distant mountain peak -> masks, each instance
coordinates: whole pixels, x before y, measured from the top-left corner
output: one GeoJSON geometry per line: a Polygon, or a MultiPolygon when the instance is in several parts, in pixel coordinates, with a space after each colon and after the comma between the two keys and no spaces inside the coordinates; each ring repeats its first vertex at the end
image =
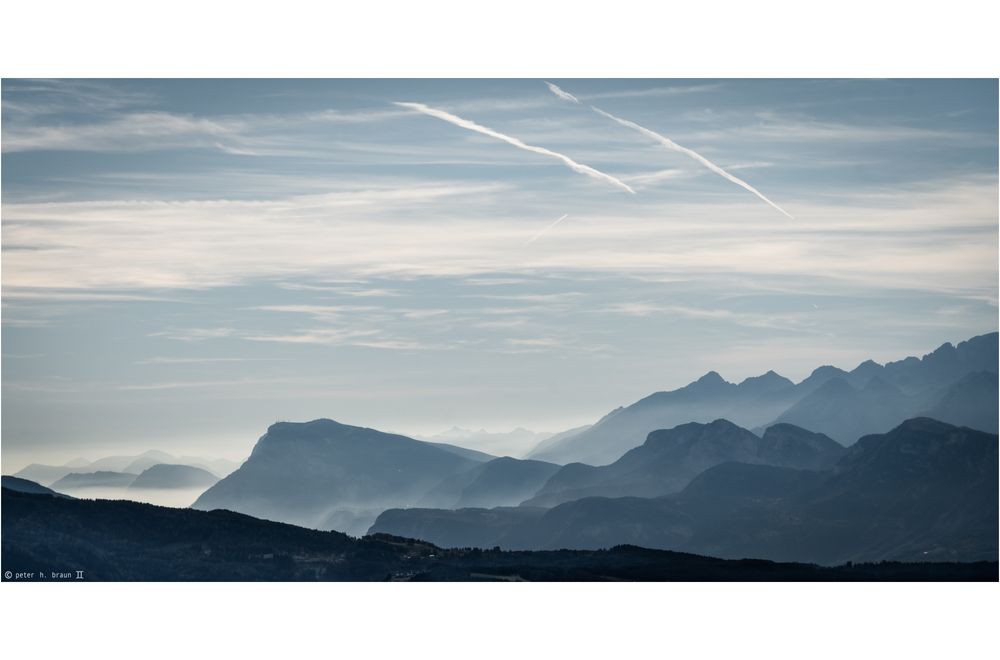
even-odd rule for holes
{"type": "Polygon", "coordinates": [[[277,431],[279,432],[294,429],[314,429],[329,428],[333,429],[348,426],[328,418],[320,418],[305,422],[301,422],[279,421],[272,424],[268,428],[268,432],[277,431]]]}
{"type": "Polygon", "coordinates": [[[958,427],[927,417],[915,417],[904,421],[898,426],[890,432],[942,432],[958,427]]]}
{"type": "Polygon", "coordinates": [[[714,420],[705,426],[712,428],[733,428],[743,430],[742,428],[730,421],[723,418],[719,418],[714,420]]]}
{"type": "MultiPolygon", "coordinates": [[[[692,393],[691,392],[699,393],[706,392],[720,392],[731,387],[736,386],[723,379],[719,373],[713,370],[708,372],[695,381],[677,391],[692,393]]],[[[668,392],[668,395],[673,394],[668,392]]]]}
{"type": "Polygon", "coordinates": [[[841,369],[831,365],[823,365],[813,370],[810,377],[817,376],[835,376],[842,375],[846,373],[841,369]]]}
{"type": "Polygon", "coordinates": [[[855,369],[851,371],[851,374],[868,373],[882,370],[882,365],[871,359],[867,359],[858,365],[855,369]]]}
{"type": "Polygon", "coordinates": [[[939,356],[943,356],[955,352],[956,348],[951,342],[945,342],[931,353],[930,355],[939,356]]]}
{"type": "Polygon", "coordinates": [[[740,382],[738,386],[742,389],[765,391],[774,391],[786,387],[790,387],[795,386],[793,382],[772,370],[769,370],[762,375],[749,377],[740,382]]]}
{"type": "Polygon", "coordinates": [[[727,383],[718,372],[713,370],[708,372],[697,380],[695,384],[706,384],[727,383]]]}

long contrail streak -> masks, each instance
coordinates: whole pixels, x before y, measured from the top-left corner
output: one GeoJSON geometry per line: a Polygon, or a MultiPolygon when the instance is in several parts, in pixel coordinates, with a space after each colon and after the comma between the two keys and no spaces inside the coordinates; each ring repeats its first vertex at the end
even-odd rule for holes
{"type": "Polygon", "coordinates": [[[527,144],[516,138],[509,136],[442,110],[432,108],[421,103],[395,102],[397,106],[408,108],[448,122],[463,128],[498,139],[524,150],[558,159],[569,168],[577,172],[614,185],[630,193],[636,193],[632,188],[620,180],[586,165],[579,163],[564,155],[545,148],[527,144]]]}
{"type": "MultiPolygon", "coordinates": [[[[616,122],[621,125],[637,131],[658,142],[669,149],[686,155],[699,162],[708,169],[751,192],[787,217],[794,219],[792,215],[773,202],[751,185],[726,171],[696,152],[675,142],[660,134],[630,121],[611,114],[594,106],[589,106],[593,111],[616,122]]],[[[577,98],[552,83],[546,82],[551,92],[563,99],[577,103],[581,103],[577,98]]]]}
{"type": "Polygon", "coordinates": [[[568,214],[564,214],[537,234],[524,243],[528,246],[537,240],[547,233],[561,222],[568,217],[568,214]]]}

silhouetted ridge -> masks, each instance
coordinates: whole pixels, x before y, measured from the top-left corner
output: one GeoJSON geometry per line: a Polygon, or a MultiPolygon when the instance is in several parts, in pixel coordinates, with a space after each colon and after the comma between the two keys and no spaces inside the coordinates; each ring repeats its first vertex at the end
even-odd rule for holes
{"type": "Polygon", "coordinates": [[[771,369],[764,374],[758,376],[745,378],[738,386],[741,390],[756,393],[765,393],[777,391],[786,388],[793,387],[794,383],[790,380],[778,374],[771,369]]]}
{"type": "MultiPolygon", "coordinates": [[[[885,434],[865,436],[847,450],[841,448],[832,468],[810,469],[726,460],[697,473],[682,491],[659,497],[585,496],[566,501],[541,513],[536,510],[518,515],[497,509],[459,516],[457,512],[386,511],[371,530],[391,533],[396,528],[429,534],[424,538],[462,546],[466,539],[477,538],[491,545],[514,549],[599,548],[630,544],[726,557],[756,557],[835,564],[848,561],[995,561],[997,556],[998,514],[998,436],[925,418],[908,419],[885,434]],[[433,525],[424,525],[424,518],[433,519],[433,525]]],[[[794,447],[836,447],[831,439],[784,423],[768,429],[772,445],[760,445],[762,452],[780,445],[785,436],[802,438],[794,447]]],[[[676,436],[663,435],[661,447],[686,445],[692,426],[674,428],[676,436]]],[[[591,468],[580,473],[591,478],[608,468],[591,468]]],[[[649,443],[630,452],[633,456],[649,449],[649,443]]],[[[828,466],[834,456],[823,457],[828,466]]]]}
{"type": "Polygon", "coordinates": [[[535,496],[524,503],[533,506],[553,506],[576,499],[595,496],[614,497],[630,496],[655,497],[679,491],[701,472],[718,464],[735,461],[801,468],[817,468],[832,465],[843,452],[843,448],[828,437],[786,424],[766,433],[763,439],[723,418],[705,424],[693,422],[651,432],[643,444],[627,452],[611,465],[595,467],[583,464],[569,464],[554,474],[535,496]]]}
{"type": "Polygon", "coordinates": [[[0,479],[0,484],[4,488],[19,492],[46,495],[57,497],[70,498],[70,496],[60,493],[32,481],[25,479],[7,475],[3,475],[0,479]]]}
{"type": "MultiPolygon", "coordinates": [[[[727,382],[713,370],[686,386],[670,391],[656,392],[624,408],[617,409],[586,429],[540,446],[530,457],[564,464],[579,462],[605,466],[645,441],[650,432],[689,422],[705,423],[723,417],[745,428],[759,430],[783,421],[823,433],[847,446],[864,434],[886,432],[905,419],[934,410],[950,388],[972,372],[997,373],[998,333],[990,333],[952,346],[948,343],[922,358],[911,357],[882,365],[872,360],[863,361],[849,373],[830,364],[819,367],[797,385],[770,370],[761,376],[747,378],[738,385],[727,382]],[[881,382],[867,387],[875,378],[881,382]]],[[[980,413],[981,406],[962,405],[963,399],[989,404],[990,383],[966,384],[968,388],[940,409],[951,421],[990,431],[996,430],[995,415],[980,413]]]]}
{"type": "Polygon", "coordinates": [[[604,551],[509,552],[473,549],[443,549],[429,543],[380,532],[359,540],[334,532],[323,532],[257,519],[227,511],[208,512],[160,507],[124,501],[74,500],[14,492],[5,488],[2,492],[3,576],[38,571],[38,566],[84,566],[86,580],[161,581],[507,580],[700,580],[996,580],[997,564],[872,564],[827,568],[802,564],[779,564],[761,560],[737,561],[623,545],[604,551]]]}

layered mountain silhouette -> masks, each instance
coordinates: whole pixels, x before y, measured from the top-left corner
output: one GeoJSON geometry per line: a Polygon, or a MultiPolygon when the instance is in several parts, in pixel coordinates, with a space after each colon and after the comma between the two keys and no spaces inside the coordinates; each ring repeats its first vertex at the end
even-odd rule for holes
{"type": "Polygon", "coordinates": [[[558,467],[535,461],[522,462],[515,459],[481,460],[489,455],[322,419],[306,423],[279,423],[271,426],[239,469],[204,492],[192,506],[199,509],[227,509],[269,519],[322,529],[336,529],[363,535],[380,512],[387,508],[418,504],[448,508],[462,502],[497,504],[516,503],[539,486],[558,467]]]}
{"type": "Polygon", "coordinates": [[[219,477],[226,476],[238,467],[238,463],[225,459],[190,456],[174,456],[168,453],[156,450],[151,450],[141,454],[104,457],[93,461],[77,458],[61,466],[38,464],[32,464],[12,475],[46,485],[50,485],[72,473],[116,472],[137,475],[156,464],[171,464],[186,465],[203,469],[219,477]]]}
{"type": "Polygon", "coordinates": [[[774,419],[796,401],[796,390],[792,382],[772,372],[756,378],[747,379],[738,385],[726,381],[714,370],[687,386],[673,391],[655,393],[627,407],[613,411],[586,430],[534,451],[527,457],[556,463],[579,462],[594,465],[604,465],[616,460],[626,451],[641,444],[652,431],[690,422],[709,422],[721,418],[729,419],[742,426],[754,427],[774,419]]]}
{"type": "Polygon", "coordinates": [[[611,465],[597,467],[578,463],[567,465],[553,475],[526,505],[551,506],[576,499],[595,496],[618,497],[625,496],[654,497],[679,491],[701,472],[718,464],[733,461],[809,469],[822,469],[832,466],[844,452],[844,448],[828,437],[788,424],[774,425],[761,437],[726,420],[719,419],[708,424],[692,423],[650,433],[645,443],[629,451],[611,465]]]}
{"type": "Polygon", "coordinates": [[[91,488],[126,488],[137,478],[136,474],[107,471],[99,471],[84,473],[71,473],[63,477],[51,485],[54,490],[67,490],[91,488]]]}
{"type": "Polygon", "coordinates": [[[829,435],[844,444],[851,444],[861,436],[874,430],[883,431],[891,428],[902,420],[917,413],[922,408],[922,399],[904,394],[900,389],[877,376],[872,378],[861,388],[857,388],[841,377],[831,378],[796,403],[776,419],[774,423],[789,423],[799,425],[807,425],[812,429],[829,435]]]}
{"type": "Polygon", "coordinates": [[[867,360],[849,372],[830,366],[819,367],[798,385],[772,371],[734,385],[713,371],[681,389],[655,393],[629,406],[614,410],[585,431],[541,444],[527,457],[559,463],[581,462],[593,465],[605,465],[619,458],[626,451],[643,443],[649,432],[689,422],[708,422],[722,417],[740,426],[761,431],[772,424],[786,422],[825,434],[847,446],[868,433],[884,433],[910,417],[938,410],[939,405],[951,415],[948,421],[986,431],[996,431],[996,393],[998,362],[998,334],[993,332],[954,345],[947,343],[922,358],[911,357],[883,365],[867,360]],[[986,407],[962,404],[975,399],[986,407]],[[963,383],[960,395],[951,391],[963,383]]]}
{"type": "Polygon", "coordinates": [[[155,489],[176,489],[207,488],[219,481],[219,478],[206,470],[186,465],[156,464],[146,469],[129,484],[130,489],[150,488],[155,489]]]}
{"type": "Polygon", "coordinates": [[[939,348],[926,356],[881,365],[869,360],[848,371],[825,365],[797,384],[771,371],[735,384],[712,372],[678,390],[657,393],[608,414],[594,424],[544,438],[528,460],[495,455],[442,440],[492,448],[493,441],[536,442],[542,436],[519,428],[506,435],[456,429],[426,441],[323,419],[271,425],[243,464],[220,480],[212,461],[157,452],[72,461],[63,466],[33,465],[4,480],[4,553],[25,560],[52,557],[51,539],[62,538],[83,556],[121,559],[125,547],[157,558],[128,560],[122,573],[99,561],[109,576],[161,575],[170,566],[201,576],[213,565],[228,575],[268,575],[275,579],[362,575],[468,579],[478,571],[508,579],[556,579],[570,574],[626,577],[626,564],[645,572],[654,560],[634,546],[732,560],[749,558],[830,565],[871,561],[995,562],[997,556],[998,420],[997,332],[939,348]],[[76,509],[52,503],[62,489],[80,497],[151,498],[160,503],[188,503],[200,492],[191,512],[164,514],[162,508],[115,508],[121,502],[93,501],[76,509]],[[15,507],[34,528],[14,531],[16,541],[7,545],[7,501],[15,490],[15,507]],[[168,531],[154,529],[170,520],[190,531],[190,546],[171,548],[168,531]],[[241,531],[219,545],[203,539],[201,531],[212,524],[241,531]],[[247,556],[237,545],[257,531],[272,539],[247,556]],[[379,569],[355,571],[338,565],[337,552],[379,569]],[[393,535],[360,541],[315,530],[393,535]],[[197,554],[207,550],[229,557],[218,564],[197,554]],[[92,534],[58,527],[97,524],[92,534]],[[494,548],[527,554],[441,548],[494,548]],[[280,568],[266,562],[264,555],[282,556],[280,568]],[[163,547],[139,538],[145,528],[163,547]],[[56,518],[39,523],[44,511],[56,518]],[[563,548],[585,553],[558,554],[563,548]]]}
{"type": "Polygon", "coordinates": [[[974,428],[997,434],[1000,415],[1000,396],[997,375],[986,370],[968,374],[948,388],[937,402],[925,412],[925,416],[958,425],[964,424],[974,428]]]}
{"type": "Polygon", "coordinates": [[[419,504],[429,504],[435,501],[451,501],[449,508],[492,506],[514,506],[533,496],[561,466],[540,461],[520,460],[509,457],[501,457],[472,467],[459,473],[435,486],[420,500],[419,504]]]}
{"type": "Polygon", "coordinates": [[[625,543],[723,557],[757,557],[781,561],[801,561],[832,564],[850,561],[975,561],[997,557],[998,436],[925,418],[908,420],[888,433],[864,436],[827,469],[801,469],[743,462],[723,462],[700,473],[680,493],[658,497],[584,497],[544,510],[533,508],[523,511],[508,509],[447,511],[387,510],[371,528],[372,532],[416,534],[431,542],[460,546],[472,541],[514,549],[603,548],[625,543]]]}

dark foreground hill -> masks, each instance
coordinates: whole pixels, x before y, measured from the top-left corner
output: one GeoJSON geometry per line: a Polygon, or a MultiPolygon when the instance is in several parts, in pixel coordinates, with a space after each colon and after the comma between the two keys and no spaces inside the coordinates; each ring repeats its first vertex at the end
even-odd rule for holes
{"type": "Polygon", "coordinates": [[[80,570],[84,580],[113,581],[204,581],[381,580],[602,581],[606,580],[737,581],[881,581],[886,580],[997,581],[998,562],[958,563],[895,563],[861,564],[831,568],[805,564],[784,564],[758,560],[728,560],[627,546],[598,551],[511,552],[473,549],[444,550],[427,543],[382,534],[358,539],[336,532],[324,532],[261,520],[230,512],[166,508],[126,501],[76,500],[2,490],[2,553],[0,565],[5,580],[54,580],[49,571],[74,580],[80,570]]]}
{"type": "Polygon", "coordinates": [[[3,475],[0,483],[4,488],[19,492],[37,494],[43,494],[72,499],[70,496],[60,493],[35,482],[25,479],[13,476],[3,475]]]}

